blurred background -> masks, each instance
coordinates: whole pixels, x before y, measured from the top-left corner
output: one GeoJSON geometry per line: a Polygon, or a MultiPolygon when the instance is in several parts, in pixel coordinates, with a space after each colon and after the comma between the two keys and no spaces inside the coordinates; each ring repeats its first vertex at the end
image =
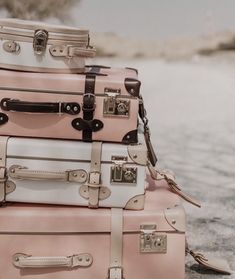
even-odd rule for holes
{"type": "MultiPolygon", "coordinates": [[[[90,29],[92,43],[97,49],[97,57],[88,63],[125,67],[136,67],[139,71],[139,77],[142,82],[142,94],[145,100],[152,133],[152,137],[159,159],[158,165],[162,168],[172,169],[176,173],[177,180],[185,191],[201,200],[202,210],[185,204],[188,215],[188,240],[190,245],[194,249],[210,255],[227,258],[232,269],[235,269],[234,243],[235,227],[235,105],[235,0],[229,0],[144,0],[121,0],[117,1],[107,0],[36,0],[0,0],[0,17],[15,17],[76,26],[90,29]]],[[[201,269],[188,257],[186,266],[187,278],[235,278],[234,272],[231,276],[218,276],[214,273],[201,269]]]]}

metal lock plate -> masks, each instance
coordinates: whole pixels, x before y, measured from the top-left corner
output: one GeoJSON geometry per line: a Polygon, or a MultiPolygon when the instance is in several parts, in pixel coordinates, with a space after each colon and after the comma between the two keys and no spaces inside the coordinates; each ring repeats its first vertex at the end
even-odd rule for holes
{"type": "Polygon", "coordinates": [[[156,232],[156,225],[141,225],[140,230],[140,252],[143,253],[162,253],[162,254],[167,252],[167,235],[165,234],[160,234],[156,232]]]}
{"type": "Polygon", "coordinates": [[[36,30],[34,34],[33,47],[35,53],[39,55],[41,55],[46,49],[48,38],[48,32],[45,30],[36,30]]]}
{"type": "Polygon", "coordinates": [[[114,163],[113,167],[112,165],[111,168],[111,172],[110,170],[111,176],[110,178],[111,182],[112,183],[117,183],[132,184],[136,184],[137,180],[137,168],[135,167],[127,167],[125,164],[127,160],[127,157],[113,156],[112,155],[112,160],[114,163]]]}
{"type": "Polygon", "coordinates": [[[119,89],[105,88],[105,94],[109,95],[104,99],[103,106],[103,112],[104,116],[116,116],[127,117],[129,116],[130,106],[130,100],[125,99],[121,99],[116,96],[121,94],[121,90],[119,89]]]}

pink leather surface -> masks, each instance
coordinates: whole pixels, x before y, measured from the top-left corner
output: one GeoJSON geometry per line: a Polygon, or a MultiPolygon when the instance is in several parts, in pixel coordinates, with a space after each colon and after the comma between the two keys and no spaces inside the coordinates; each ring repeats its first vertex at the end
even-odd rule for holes
{"type": "MultiPolygon", "coordinates": [[[[68,278],[69,279],[81,278],[86,279],[103,279],[107,277],[107,271],[109,266],[110,248],[110,209],[100,209],[97,210],[62,207],[52,207],[24,206],[10,205],[0,210],[0,221],[1,225],[0,240],[0,267],[3,278],[58,279],[68,278]],[[35,256],[67,256],[79,253],[90,253],[93,257],[93,263],[91,267],[85,268],[75,268],[74,270],[58,269],[29,269],[19,270],[12,265],[11,256],[16,253],[24,253],[35,256]],[[79,233],[83,227],[92,228],[91,233],[79,233]],[[58,228],[63,229],[61,233],[54,233],[58,228]]],[[[146,203],[146,208],[142,211],[124,211],[124,237],[123,260],[124,275],[126,279],[184,279],[185,249],[185,236],[184,232],[179,232],[168,226],[163,213],[166,208],[180,203],[178,196],[167,190],[167,186],[163,183],[155,185],[151,184],[150,191],[147,192],[146,203]],[[139,253],[139,230],[140,224],[147,224],[145,223],[156,224],[159,234],[167,234],[167,253],[163,254],[149,253],[145,254],[139,253]],[[133,232],[127,232],[129,228],[133,228],[133,232]]],[[[180,217],[183,223],[185,219],[183,211],[180,217]]]]}
{"type": "MultiPolygon", "coordinates": [[[[85,86],[85,75],[73,74],[45,74],[21,72],[0,70],[0,101],[4,98],[18,99],[22,101],[37,102],[78,102],[81,107],[83,98],[82,94],[85,86]],[[27,92],[8,90],[4,90],[5,87],[23,89],[29,89],[33,91],[27,92]],[[60,92],[60,94],[50,93],[39,93],[34,91],[37,90],[51,90],[60,92]]],[[[7,111],[1,111],[9,116],[9,121],[1,126],[0,135],[24,136],[33,137],[58,138],[65,139],[82,139],[82,132],[74,129],[71,124],[73,119],[82,117],[82,110],[78,115],[60,114],[38,114],[7,111]]],[[[104,128],[97,132],[93,132],[93,140],[100,140],[120,142],[127,133],[137,128],[138,107],[139,101],[135,98],[131,98],[130,113],[129,117],[107,117],[103,116],[103,103],[104,97],[100,96],[96,98],[96,107],[94,119],[103,120],[104,128]]],[[[126,90],[124,83],[125,78],[129,75],[132,77],[135,71],[126,69],[117,69],[113,71],[110,69],[101,69],[101,72],[109,72],[108,76],[96,76],[95,93],[104,93],[105,87],[109,87],[115,89],[121,89],[121,95],[130,95],[126,90]]]]}

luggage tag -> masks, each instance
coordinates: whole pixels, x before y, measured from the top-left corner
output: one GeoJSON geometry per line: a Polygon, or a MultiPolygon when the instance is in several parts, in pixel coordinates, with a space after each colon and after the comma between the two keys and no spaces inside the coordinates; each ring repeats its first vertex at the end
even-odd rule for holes
{"type": "Polygon", "coordinates": [[[148,152],[148,156],[149,160],[153,166],[155,166],[157,162],[157,157],[152,144],[151,142],[151,138],[150,131],[148,124],[148,120],[146,110],[144,107],[144,104],[142,96],[140,96],[139,113],[139,115],[141,119],[144,124],[144,135],[147,148],[148,152]]]}
{"type": "Polygon", "coordinates": [[[180,187],[175,181],[174,175],[168,171],[159,171],[158,169],[154,168],[150,161],[149,161],[147,166],[152,179],[157,180],[162,180],[164,179],[167,183],[171,190],[172,191],[178,195],[183,199],[188,202],[200,208],[201,206],[199,202],[195,199],[191,197],[187,194],[182,191],[180,187]]]}
{"type": "Polygon", "coordinates": [[[228,275],[232,274],[231,273],[230,267],[225,259],[210,257],[204,256],[203,254],[199,253],[197,253],[189,249],[188,244],[186,244],[186,254],[190,254],[194,259],[196,261],[201,265],[206,268],[210,270],[212,270],[216,272],[228,275]]]}

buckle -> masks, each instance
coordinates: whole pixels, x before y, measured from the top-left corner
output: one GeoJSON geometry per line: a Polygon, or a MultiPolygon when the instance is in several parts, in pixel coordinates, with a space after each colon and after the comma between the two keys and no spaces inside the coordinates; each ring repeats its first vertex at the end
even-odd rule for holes
{"type": "Polygon", "coordinates": [[[84,111],[94,111],[95,109],[95,98],[94,94],[89,93],[85,93],[87,94],[84,94],[83,100],[83,104],[82,109],[84,111]]]}
{"type": "Polygon", "coordinates": [[[101,181],[101,173],[97,171],[93,171],[95,172],[90,172],[89,175],[88,180],[88,184],[86,184],[90,187],[100,187],[101,181]]]}
{"type": "Polygon", "coordinates": [[[123,268],[120,266],[117,266],[113,267],[109,267],[108,270],[108,275],[107,279],[111,279],[110,274],[110,273],[112,269],[116,269],[120,270],[120,276],[115,276],[115,279],[125,279],[123,275],[123,268]]]}

